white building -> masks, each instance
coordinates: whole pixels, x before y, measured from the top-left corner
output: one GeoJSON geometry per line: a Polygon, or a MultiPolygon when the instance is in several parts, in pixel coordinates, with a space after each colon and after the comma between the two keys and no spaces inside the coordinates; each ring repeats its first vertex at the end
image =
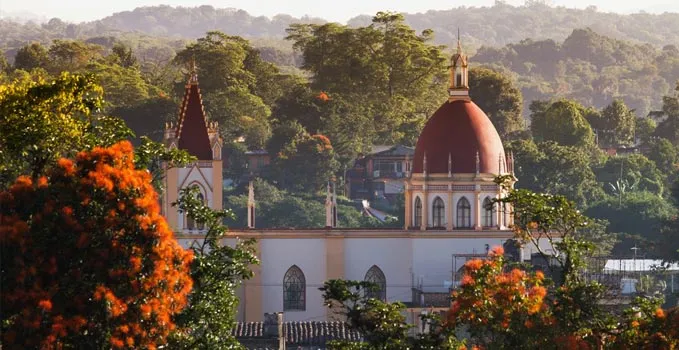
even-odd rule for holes
{"type": "MultiPolygon", "coordinates": [[[[330,279],[370,280],[382,286],[379,295],[390,301],[401,301],[408,304],[414,314],[430,306],[445,307],[449,288],[457,278],[456,274],[466,258],[483,255],[492,247],[504,244],[515,235],[507,228],[513,223],[509,208],[490,207],[492,199],[503,197],[507,192],[493,181],[497,175],[513,175],[513,162],[511,156],[506,156],[498,133],[485,113],[469,99],[468,89],[467,58],[459,46],[451,61],[449,97],[428,121],[418,140],[412,164],[412,174],[405,180],[406,224],[403,229],[337,229],[334,192],[329,190],[326,206],[327,225],[326,229],[256,229],[254,197],[249,200],[248,229],[230,232],[232,242],[237,238],[255,238],[261,265],[253,267],[255,276],[245,284],[241,294],[240,319],[247,321],[261,321],[265,313],[285,311],[287,321],[325,320],[334,317],[322,304],[322,293],[317,289],[330,279]]],[[[169,146],[187,149],[201,159],[189,168],[171,170],[167,177],[167,194],[164,205],[168,220],[185,246],[200,238],[200,231],[168,204],[177,198],[176,192],[188,185],[198,184],[208,204],[214,208],[221,208],[221,141],[216,135],[216,126],[206,122],[195,73],[188,84],[178,123],[167,128],[166,139],[169,146]]],[[[530,246],[519,249],[519,255],[529,257],[533,252],[530,246]]]]}

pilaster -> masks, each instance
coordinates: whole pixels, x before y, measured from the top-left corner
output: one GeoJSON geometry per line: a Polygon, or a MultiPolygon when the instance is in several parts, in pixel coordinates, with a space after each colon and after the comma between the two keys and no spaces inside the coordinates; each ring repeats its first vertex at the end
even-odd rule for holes
{"type": "Polygon", "coordinates": [[[475,220],[474,229],[476,230],[480,230],[482,229],[481,218],[481,211],[480,209],[481,205],[480,190],[480,186],[478,183],[476,186],[475,184],[474,199],[474,222],[475,220]]]}
{"type": "MultiPolygon", "coordinates": [[[[256,264],[249,267],[253,273],[253,277],[251,279],[244,281],[244,295],[241,301],[244,305],[245,314],[244,317],[245,322],[255,322],[262,321],[263,316],[263,312],[262,308],[263,304],[262,291],[262,275],[261,277],[262,270],[260,264],[256,264]]],[[[262,259],[261,252],[261,240],[255,240],[255,254],[260,260],[262,259]]]]}
{"type": "Polygon", "coordinates": [[[404,220],[404,229],[408,230],[407,229],[412,226],[412,214],[413,210],[412,195],[412,191],[409,187],[408,183],[406,181],[404,192],[405,211],[404,220]]]}
{"type": "Polygon", "coordinates": [[[222,160],[212,160],[212,177],[213,199],[213,209],[218,210],[223,210],[222,198],[223,192],[222,160]]]}
{"type": "MultiPolygon", "coordinates": [[[[344,238],[341,236],[330,236],[325,239],[326,259],[326,280],[335,279],[342,279],[346,276],[344,270],[345,264],[344,259],[345,255],[344,242],[344,238]]],[[[338,321],[343,320],[338,308],[335,307],[331,308],[326,308],[326,315],[328,320],[333,321],[338,321]]]]}
{"type": "Polygon", "coordinates": [[[426,230],[429,225],[429,209],[428,186],[426,182],[423,185],[422,211],[422,221],[420,226],[420,230],[426,230]]]}
{"type": "Polygon", "coordinates": [[[453,200],[452,185],[450,184],[449,183],[448,188],[447,208],[446,213],[447,219],[446,230],[451,231],[454,229],[454,218],[453,214],[454,214],[453,208],[454,208],[453,200]]]}

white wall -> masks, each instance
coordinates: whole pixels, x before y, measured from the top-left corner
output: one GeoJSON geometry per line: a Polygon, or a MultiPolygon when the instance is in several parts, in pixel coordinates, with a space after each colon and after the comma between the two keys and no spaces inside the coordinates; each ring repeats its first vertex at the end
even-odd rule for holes
{"type": "Polygon", "coordinates": [[[263,239],[261,243],[261,269],[263,314],[283,311],[283,281],[285,273],[291,266],[296,265],[301,269],[305,276],[306,282],[306,311],[285,311],[285,317],[287,321],[317,320],[325,320],[326,309],[323,305],[322,294],[318,289],[322,286],[326,278],[326,267],[325,244],[324,239],[263,239]]]}
{"type": "MultiPolygon", "coordinates": [[[[421,281],[425,291],[445,291],[443,282],[447,280],[452,280],[453,264],[453,254],[470,253],[486,254],[485,245],[489,243],[489,247],[500,246],[504,243],[505,239],[492,238],[413,238],[413,268],[417,281],[421,281]]],[[[459,259],[457,268],[464,264],[464,260],[459,259]]]]}
{"type": "Polygon", "coordinates": [[[363,281],[366,273],[374,264],[378,266],[385,275],[387,287],[387,301],[411,301],[412,297],[411,285],[412,255],[412,242],[410,238],[351,238],[345,240],[345,279],[363,281]]]}

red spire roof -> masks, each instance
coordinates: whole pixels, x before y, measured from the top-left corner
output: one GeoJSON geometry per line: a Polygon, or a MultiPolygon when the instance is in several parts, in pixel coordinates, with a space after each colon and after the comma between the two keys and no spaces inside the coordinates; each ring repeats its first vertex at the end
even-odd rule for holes
{"type": "Polygon", "coordinates": [[[207,123],[202,103],[202,99],[198,85],[197,76],[194,68],[191,77],[186,87],[184,96],[180,110],[177,128],[178,148],[185,150],[200,160],[213,160],[212,153],[208,131],[207,123]]]}

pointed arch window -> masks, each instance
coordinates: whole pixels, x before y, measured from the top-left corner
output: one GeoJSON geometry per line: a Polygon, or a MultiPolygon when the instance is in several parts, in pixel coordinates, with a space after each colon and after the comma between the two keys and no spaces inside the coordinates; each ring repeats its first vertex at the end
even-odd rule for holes
{"type": "Polygon", "coordinates": [[[490,227],[494,226],[495,222],[494,218],[496,213],[495,207],[495,203],[493,203],[490,197],[486,197],[483,202],[483,214],[482,227],[490,227]]]}
{"type": "Polygon", "coordinates": [[[461,228],[471,228],[471,209],[470,202],[465,198],[467,197],[462,197],[457,204],[457,218],[456,227],[461,228]]]}
{"type": "Polygon", "coordinates": [[[445,205],[443,201],[440,197],[436,197],[433,203],[433,210],[432,215],[433,227],[443,227],[445,224],[445,205]]]}
{"type": "Polygon", "coordinates": [[[420,198],[416,197],[415,201],[414,210],[414,226],[416,227],[420,227],[422,223],[422,203],[420,198]]]}
{"type": "MultiPolygon", "coordinates": [[[[185,211],[185,228],[189,230],[203,230],[204,228],[204,223],[197,223],[194,218],[190,217],[185,211]]],[[[201,190],[196,196],[196,197],[201,203],[206,204],[205,198],[201,190]]],[[[200,188],[198,185],[194,184],[193,186],[200,188]]]]}
{"type": "Polygon", "coordinates": [[[366,290],[366,297],[386,301],[386,278],[382,270],[378,266],[374,265],[367,271],[364,279],[366,282],[370,282],[374,284],[374,289],[366,290]]]}
{"type": "Polygon", "coordinates": [[[304,311],[306,308],[306,284],[305,277],[301,269],[297,266],[293,264],[287,271],[284,276],[283,287],[284,306],[283,307],[284,311],[304,311]]]}

